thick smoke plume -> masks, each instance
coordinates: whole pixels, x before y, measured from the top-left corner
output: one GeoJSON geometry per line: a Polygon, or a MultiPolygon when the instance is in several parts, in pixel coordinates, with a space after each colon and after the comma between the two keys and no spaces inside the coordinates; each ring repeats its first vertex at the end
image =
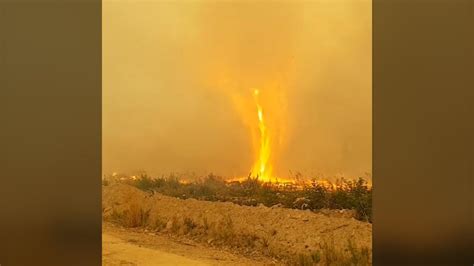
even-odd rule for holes
{"type": "Polygon", "coordinates": [[[142,169],[155,176],[172,172],[194,172],[199,175],[211,172],[228,177],[246,176],[254,165],[259,144],[257,113],[253,96],[254,89],[258,89],[272,143],[271,161],[274,175],[283,177],[299,171],[308,176],[330,176],[343,174],[352,178],[371,171],[371,107],[372,90],[371,77],[371,1],[342,1],[217,1],[147,2],[105,1],[103,7],[103,173],[130,172],[142,169]]]}

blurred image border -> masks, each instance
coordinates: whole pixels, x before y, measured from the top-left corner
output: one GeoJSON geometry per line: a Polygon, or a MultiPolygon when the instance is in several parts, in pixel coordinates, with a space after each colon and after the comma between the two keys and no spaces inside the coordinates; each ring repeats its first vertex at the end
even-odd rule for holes
{"type": "MultiPolygon", "coordinates": [[[[41,1],[8,0],[0,2],[0,70],[2,141],[2,175],[0,189],[0,265],[100,265],[101,259],[101,13],[101,0],[41,1]]],[[[468,0],[397,1],[373,0],[373,229],[373,260],[375,265],[404,264],[428,264],[471,265],[474,261],[473,160],[472,116],[473,82],[473,2],[468,0]]]]}

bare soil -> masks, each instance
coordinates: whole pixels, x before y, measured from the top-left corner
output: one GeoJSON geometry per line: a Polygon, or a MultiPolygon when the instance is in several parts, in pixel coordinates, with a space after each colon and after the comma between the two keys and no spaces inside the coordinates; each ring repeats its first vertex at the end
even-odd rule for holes
{"type": "MultiPolygon", "coordinates": [[[[178,236],[184,239],[188,239],[194,243],[200,243],[209,248],[225,248],[234,254],[241,254],[247,257],[263,256],[269,259],[261,259],[259,264],[266,264],[278,261],[287,261],[304,256],[320,256],[324,258],[323,252],[328,253],[325,247],[348,256],[354,251],[347,247],[351,240],[356,249],[367,249],[371,255],[372,247],[372,224],[359,221],[351,217],[342,216],[336,213],[325,213],[273,207],[257,206],[259,207],[242,206],[227,202],[210,202],[191,199],[186,200],[144,192],[132,186],[121,184],[111,184],[103,187],[103,216],[106,221],[115,221],[120,218],[125,225],[131,227],[147,228],[150,232],[158,232],[163,235],[178,236]]],[[[159,243],[163,239],[156,236],[149,239],[151,243],[159,243]]]]}
{"type": "Polygon", "coordinates": [[[251,259],[236,255],[226,251],[213,248],[194,242],[171,238],[165,235],[134,229],[126,229],[104,221],[102,232],[102,263],[104,266],[131,265],[138,265],[143,266],[150,265],[184,265],[196,266],[207,265],[274,265],[273,261],[265,258],[255,259],[251,259]]]}

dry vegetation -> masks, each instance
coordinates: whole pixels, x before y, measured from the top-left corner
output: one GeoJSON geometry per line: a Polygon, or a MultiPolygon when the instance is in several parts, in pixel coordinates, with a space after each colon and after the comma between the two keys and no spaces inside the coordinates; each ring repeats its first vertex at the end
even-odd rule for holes
{"type": "Polygon", "coordinates": [[[315,180],[309,183],[286,183],[278,185],[260,182],[257,178],[248,177],[244,182],[227,182],[221,178],[212,174],[198,181],[183,184],[174,174],[168,177],[152,178],[144,174],[135,179],[126,179],[122,182],[132,185],[144,191],[157,192],[165,195],[183,199],[192,198],[200,200],[213,201],[232,202],[240,205],[255,206],[262,204],[268,207],[278,205],[285,208],[308,209],[315,211],[323,210],[352,210],[355,214],[355,218],[362,221],[372,222],[372,188],[367,185],[367,181],[361,178],[357,180],[349,180],[341,179],[333,183],[329,182],[321,183],[315,180]]]}
{"type": "MultiPolygon", "coordinates": [[[[199,182],[183,184],[174,178],[152,179],[144,175],[140,179],[123,181],[118,183],[109,180],[104,182],[104,192],[103,205],[104,219],[129,228],[138,228],[157,233],[183,237],[209,245],[229,249],[244,255],[252,256],[257,254],[272,257],[283,264],[292,265],[371,265],[371,224],[347,217],[335,216],[331,213],[312,212],[307,209],[328,207],[344,208],[350,204],[355,204],[360,194],[371,192],[362,181],[346,183],[349,187],[332,190],[322,186],[312,186],[300,190],[270,186],[251,179],[241,183],[227,183],[218,178],[211,176],[199,182]],[[293,208],[307,208],[304,212],[293,208]],[[141,189],[124,184],[119,184],[126,182],[141,189]]],[[[357,217],[361,219],[360,212],[357,217]]]]}

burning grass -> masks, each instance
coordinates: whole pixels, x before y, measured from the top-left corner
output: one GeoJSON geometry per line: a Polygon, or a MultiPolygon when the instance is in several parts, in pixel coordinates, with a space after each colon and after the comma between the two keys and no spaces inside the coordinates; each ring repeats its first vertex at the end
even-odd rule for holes
{"type": "MultiPolygon", "coordinates": [[[[352,210],[355,214],[355,218],[362,221],[372,222],[372,189],[364,179],[350,180],[341,179],[333,183],[326,181],[319,181],[288,183],[270,183],[262,182],[257,178],[248,177],[246,180],[229,182],[212,174],[198,181],[192,182],[182,182],[174,175],[158,178],[152,178],[144,174],[134,178],[123,178],[119,181],[132,185],[142,190],[152,193],[157,192],[165,195],[184,199],[189,198],[210,201],[232,202],[240,205],[253,206],[263,205],[269,207],[276,206],[297,209],[307,209],[315,211],[334,210],[352,210]]],[[[104,185],[108,184],[110,180],[105,178],[104,185]]]]}

